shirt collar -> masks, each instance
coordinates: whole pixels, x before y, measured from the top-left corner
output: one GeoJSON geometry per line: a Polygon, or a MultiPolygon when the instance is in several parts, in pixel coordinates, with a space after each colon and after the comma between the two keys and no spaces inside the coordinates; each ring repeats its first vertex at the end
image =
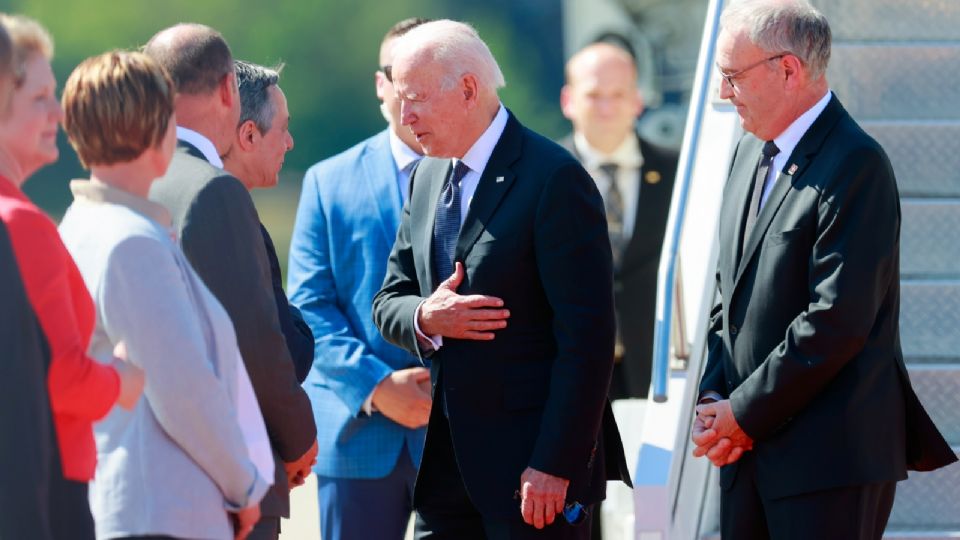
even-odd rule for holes
{"type": "Polygon", "coordinates": [[[778,157],[783,155],[783,159],[787,159],[791,154],[803,136],[826,107],[832,97],[832,92],[828,90],[824,96],[808,110],[801,115],[788,126],[786,130],[773,140],[779,150],[778,157]]]}
{"type": "Polygon", "coordinates": [[[223,163],[214,145],[210,139],[198,132],[181,126],[176,126],[177,138],[186,142],[196,147],[210,164],[221,169],[223,168],[223,163]]]}
{"type": "Polygon", "coordinates": [[[155,221],[167,228],[172,227],[172,219],[169,212],[164,206],[124,191],[102,182],[78,179],[70,182],[70,188],[75,200],[97,204],[107,203],[126,207],[155,221]]]}
{"type": "Polygon", "coordinates": [[[463,157],[462,160],[470,169],[478,174],[482,174],[506,126],[509,115],[501,102],[498,111],[496,115],[486,130],[467,152],[463,157]]]}
{"type": "Polygon", "coordinates": [[[606,154],[591,146],[584,135],[579,132],[574,132],[574,145],[587,169],[598,169],[602,164],[613,163],[621,167],[627,167],[640,168],[644,162],[637,137],[632,134],[628,135],[620,145],[611,154],[606,154]]]}
{"type": "MultiPolygon", "coordinates": [[[[409,172],[408,168],[420,160],[423,156],[412,149],[400,139],[391,126],[388,130],[389,136],[389,141],[392,155],[399,170],[409,172]]],[[[404,126],[402,129],[406,129],[404,126]]]]}

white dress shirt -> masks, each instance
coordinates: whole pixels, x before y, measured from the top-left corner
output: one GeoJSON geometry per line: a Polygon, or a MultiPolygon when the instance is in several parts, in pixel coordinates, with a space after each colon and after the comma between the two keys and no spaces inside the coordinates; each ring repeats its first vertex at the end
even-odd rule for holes
{"type": "MultiPolygon", "coordinates": [[[[462,159],[469,169],[461,181],[460,194],[460,222],[462,226],[483,172],[505,128],[509,116],[502,102],[495,117],[485,131],[465,154],[462,159]]],[[[418,320],[422,301],[414,312],[414,326],[418,336],[432,345],[434,350],[437,350],[443,345],[442,335],[427,336],[420,331],[418,320]]],[[[460,160],[453,159],[453,167],[460,160]]]]}
{"type": "Polygon", "coordinates": [[[774,158],[766,178],[759,208],[762,209],[771,193],[777,177],[787,164],[787,162],[800,140],[826,107],[830,100],[832,93],[829,89],[820,100],[800,116],[782,133],[773,140],[780,151],[774,158]]]}
{"type": "MultiPolygon", "coordinates": [[[[414,167],[420,160],[423,156],[412,149],[397,136],[392,127],[388,130],[391,153],[398,170],[397,180],[403,203],[406,203],[409,198],[409,183],[410,175],[414,167]]],[[[400,129],[407,129],[404,126],[400,129]]]]}
{"type": "Polygon", "coordinates": [[[176,130],[178,139],[186,142],[196,147],[203,155],[208,162],[215,167],[222,169],[223,163],[213,143],[210,139],[196,131],[177,125],[176,130]]]}
{"type": "Polygon", "coordinates": [[[641,186],[640,171],[644,162],[637,137],[631,132],[611,154],[606,154],[591,146],[584,135],[575,131],[573,139],[574,145],[579,155],[582,164],[594,180],[604,200],[607,200],[611,179],[600,169],[602,165],[610,163],[617,165],[616,182],[623,204],[622,230],[625,239],[631,238],[634,227],[641,186]]]}

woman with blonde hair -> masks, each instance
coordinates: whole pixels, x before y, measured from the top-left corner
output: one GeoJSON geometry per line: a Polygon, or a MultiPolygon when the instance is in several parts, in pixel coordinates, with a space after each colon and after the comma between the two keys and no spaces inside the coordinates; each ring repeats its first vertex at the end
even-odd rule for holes
{"type": "Polygon", "coordinates": [[[132,408],[139,397],[143,384],[142,373],[110,354],[97,363],[86,354],[95,317],[93,304],[77,269],[58,236],[55,224],[23,194],[21,186],[36,170],[58,159],[56,136],[62,112],[55,95],[56,83],[50,64],[53,48],[49,34],[36,22],[25,17],[0,14],[0,26],[11,38],[14,87],[7,111],[0,115],[0,220],[6,228],[26,295],[48,347],[50,361],[46,373],[46,383],[54,424],[59,460],[53,459],[59,470],[50,469],[49,503],[53,538],[85,539],[93,536],[93,525],[87,503],[87,485],[95,470],[96,452],[91,423],[105,416],[117,403],[132,408]]]}
{"type": "Polygon", "coordinates": [[[59,228],[97,305],[98,315],[90,352],[95,358],[108,358],[119,342],[125,345],[127,358],[146,373],[145,397],[132,412],[114,411],[95,427],[99,461],[90,494],[98,539],[159,537],[220,539],[245,538],[259,518],[259,502],[272,482],[274,466],[263,421],[239,352],[230,317],[192,269],[171,233],[171,216],[165,208],[146,199],[152,182],[165,174],[176,144],[173,82],[155,61],[138,52],[111,52],[85,60],[70,75],[63,92],[64,128],[82,163],[91,173],[90,179],[71,182],[74,199],[59,228]]]}

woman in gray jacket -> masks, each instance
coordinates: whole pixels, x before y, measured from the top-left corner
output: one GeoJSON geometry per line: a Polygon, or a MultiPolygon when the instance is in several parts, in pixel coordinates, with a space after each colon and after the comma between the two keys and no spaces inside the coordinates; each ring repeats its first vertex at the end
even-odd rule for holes
{"type": "Polygon", "coordinates": [[[174,84],[160,66],[141,53],[111,52],[84,61],[71,75],[64,88],[65,129],[82,162],[91,172],[91,179],[71,182],[74,201],[61,223],[60,232],[97,306],[97,321],[89,352],[93,358],[109,359],[116,345],[122,343],[129,361],[145,371],[145,395],[131,412],[114,409],[95,429],[99,465],[89,494],[98,538],[157,537],[220,539],[244,538],[259,518],[259,503],[273,476],[273,465],[263,421],[237,347],[233,326],[225,311],[193,271],[172,237],[167,209],[146,199],[151,182],[165,173],[175,145],[174,84]]]}

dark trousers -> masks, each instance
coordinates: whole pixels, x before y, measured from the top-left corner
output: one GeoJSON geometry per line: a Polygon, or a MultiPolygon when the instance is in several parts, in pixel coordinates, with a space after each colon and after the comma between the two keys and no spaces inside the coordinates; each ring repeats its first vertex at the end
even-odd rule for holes
{"type": "Polygon", "coordinates": [[[881,540],[893,504],[896,482],[848,486],[774,499],[763,499],[756,488],[756,466],[753,454],[748,452],[741,460],[735,481],[729,489],[724,490],[721,496],[721,537],[726,540],[807,540],[811,539],[834,540],[881,540]]]}
{"type": "Polygon", "coordinates": [[[88,495],[88,484],[84,482],[78,482],[65,479],[60,469],[59,463],[55,463],[55,469],[51,471],[51,482],[49,494],[50,524],[53,539],[76,540],[91,540],[95,539],[94,528],[94,523],[90,510],[88,495]]]}
{"type": "Polygon", "coordinates": [[[431,417],[427,441],[417,486],[419,498],[416,510],[415,540],[586,540],[590,538],[591,516],[576,526],[568,524],[561,515],[557,515],[554,523],[539,530],[523,522],[518,498],[516,518],[510,519],[483,516],[477,510],[466,491],[454,453],[447,419],[437,410],[441,407],[434,406],[431,417]]]}
{"type": "Polygon", "coordinates": [[[382,479],[318,477],[318,492],[321,534],[322,540],[351,540],[358,539],[403,540],[412,512],[413,489],[417,471],[410,457],[408,449],[404,445],[392,472],[382,479]]]}

